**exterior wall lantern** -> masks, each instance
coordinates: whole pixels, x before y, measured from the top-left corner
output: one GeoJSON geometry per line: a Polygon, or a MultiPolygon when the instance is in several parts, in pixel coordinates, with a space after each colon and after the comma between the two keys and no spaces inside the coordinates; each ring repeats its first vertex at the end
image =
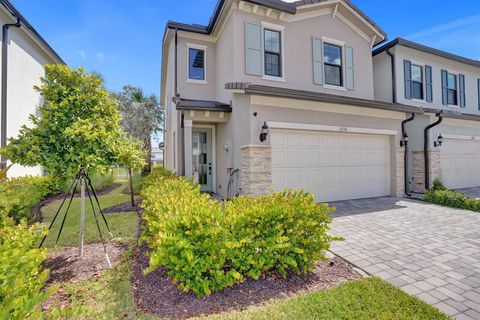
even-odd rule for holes
{"type": "Polygon", "coordinates": [[[434,143],[434,147],[440,147],[442,144],[444,139],[442,135],[440,133],[439,136],[438,136],[436,141],[434,143]]]}
{"type": "Polygon", "coordinates": [[[266,140],[269,132],[269,128],[267,124],[266,123],[265,121],[261,129],[260,137],[260,141],[263,142],[266,140]]]}
{"type": "Polygon", "coordinates": [[[408,135],[406,133],[403,137],[403,138],[400,142],[400,146],[402,147],[407,146],[409,139],[408,135]]]}

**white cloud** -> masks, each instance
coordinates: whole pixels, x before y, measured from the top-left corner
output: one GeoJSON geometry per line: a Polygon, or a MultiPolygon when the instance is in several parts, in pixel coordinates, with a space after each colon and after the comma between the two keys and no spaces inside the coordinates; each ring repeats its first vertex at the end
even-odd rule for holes
{"type": "Polygon", "coordinates": [[[480,26],[480,15],[475,15],[460,19],[447,23],[434,26],[412,34],[407,36],[407,38],[413,40],[420,39],[433,36],[440,34],[445,34],[445,32],[449,32],[460,29],[469,28],[473,25],[477,25],[480,26]]]}
{"type": "Polygon", "coordinates": [[[79,57],[80,55],[81,60],[85,60],[86,58],[86,52],[82,50],[80,51],[78,51],[79,57]]]}
{"type": "Polygon", "coordinates": [[[105,56],[103,52],[97,52],[95,56],[95,58],[100,61],[101,61],[103,60],[105,56]]]}

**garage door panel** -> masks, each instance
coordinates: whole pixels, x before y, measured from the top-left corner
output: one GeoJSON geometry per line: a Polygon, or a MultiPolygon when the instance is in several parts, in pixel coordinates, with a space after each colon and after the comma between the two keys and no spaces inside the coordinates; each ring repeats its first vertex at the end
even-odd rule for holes
{"type": "Polygon", "coordinates": [[[440,178],[442,182],[446,187],[454,189],[480,186],[480,141],[474,140],[446,139],[440,149],[440,161],[441,173],[440,178]]]}
{"type": "Polygon", "coordinates": [[[271,139],[276,142],[272,146],[272,170],[274,190],[280,190],[287,188],[299,188],[307,190],[313,193],[318,201],[330,201],[390,195],[391,176],[390,169],[390,141],[389,136],[292,130],[277,130],[273,129],[271,139]]]}

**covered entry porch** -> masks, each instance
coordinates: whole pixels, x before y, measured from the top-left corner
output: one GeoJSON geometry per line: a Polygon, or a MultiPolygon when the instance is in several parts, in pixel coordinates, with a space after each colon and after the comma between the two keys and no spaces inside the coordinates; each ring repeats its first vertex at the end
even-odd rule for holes
{"type": "Polygon", "coordinates": [[[193,179],[194,182],[199,184],[202,192],[213,193],[217,192],[217,127],[220,124],[228,122],[232,110],[230,105],[214,101],[177,99],[177,110],[181,111],[182,117],[183,151],[183,176],[193,179]]]}

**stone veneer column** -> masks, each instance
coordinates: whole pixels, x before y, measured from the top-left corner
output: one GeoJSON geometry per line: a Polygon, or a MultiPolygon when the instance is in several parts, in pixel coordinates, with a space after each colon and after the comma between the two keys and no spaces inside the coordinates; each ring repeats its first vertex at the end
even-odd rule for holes
{"type": "Polygon", "coordinates": [[[405,188],[404,169],[404,156],[405,150],[401,148],[397,148],[395,153],[396,157],[395,180],[396,178],[396,180],[394,184],[393,196],[398,197],[404,197],[405,195],[405,191],[404,193],[405,188]]]}
{"type": "Polygon", "coordinates": [[[241,194],[256,196],[260,195],[264,195],[271,189],[272,185],[271,158],[271,146],[252,145],[241,147],[240,183],[241,194]]]}
{"type": "MultiPolygon", "coordinates": [[[[425,192],[425,172],[424,151],[414,151],[413,154],[413,168],[414,188],[414,192],[420,193],[421,192],[425,192]]],[[[436,150],[429,150],[429,157],[430,161],[429,166],[429,177],[430,187],[432,186],[435,179],[440,178],[440,152],[436,150]]]]}

